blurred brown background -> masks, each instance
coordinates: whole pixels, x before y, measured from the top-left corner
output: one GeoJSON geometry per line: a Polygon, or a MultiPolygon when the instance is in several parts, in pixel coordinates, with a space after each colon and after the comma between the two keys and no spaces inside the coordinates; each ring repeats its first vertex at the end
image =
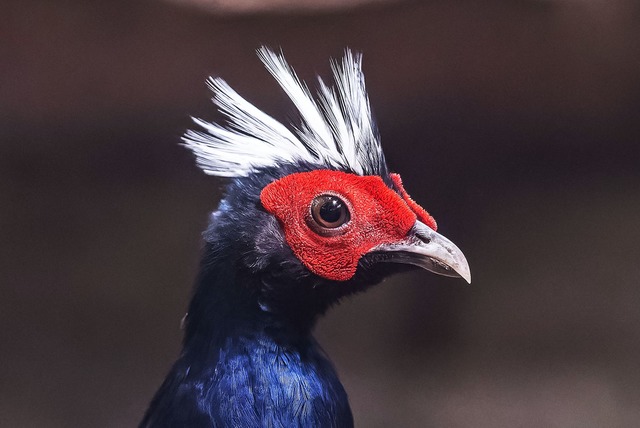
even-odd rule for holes
{"type": "Polygon", "coordinates": [[[193,116],[217,118],[203,81],[210,73],[222,76],[243,95],[283,121],[294,112],[254,55],[260,44],[281,48],[302,77],[329,76],[328,57],[339,57],[346,46],[363,52],[368,87],[390,165],[402,174],[410,194],[436,216],[442,232],[463,248],[472,268],[473,286],[422,272],[396,277],[333,310],[318,326],[317,335],[335,363],[349,393],[357,424],[362,427],[636,427],[640,416],[640,7],[634,0],[540,1],[536,0],[373,2],[215,2],[106,1],[2,0],[0,28],[0,426],[66,427],[71,426],[118,427],[135,425],[180,349],[180,325],[199,258],[200,233],[217,202],[222,182],[198,172],[190,154],[177,143],[193,116]]]}

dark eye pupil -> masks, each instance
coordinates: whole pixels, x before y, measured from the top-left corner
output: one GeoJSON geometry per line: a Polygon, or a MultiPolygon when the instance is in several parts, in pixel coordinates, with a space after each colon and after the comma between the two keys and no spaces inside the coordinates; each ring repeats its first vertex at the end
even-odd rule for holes
{"type": "Polygon", "coordinates": [[[328,198],[320,208],[319,213],[321,219],[328,223],[335,223],[341,219],[344,208],[342,201],[336,198],[328,198]]]}
{"type": "Polygon", "coordinates": [[[333,236],[330,234],[345,232],[344,228],[340,228],[350,221],[350,215],[348,205],[344,200],[337,196],[329,194],[325,194],[316,197],[312,202],[310,208],[310,212],[311,216],[307,219],[308,225],[318,234],[326,236],[333,236]]]}

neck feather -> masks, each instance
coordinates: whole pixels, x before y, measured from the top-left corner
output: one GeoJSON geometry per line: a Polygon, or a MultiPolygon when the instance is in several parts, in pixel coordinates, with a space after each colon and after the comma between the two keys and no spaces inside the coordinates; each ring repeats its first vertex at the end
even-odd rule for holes
{"type": "Polygon", "coordinates": [[[305,292],[305,284],[288,284],[280,278],[265,274],[255,274],[250,272],[226,252],[225,257],[219,257],[224,250],[213,244],[207,244],[186,321],[184,344],[185,348],[218,348],[229,338],[244,336],[270,336],[276,343],[286,346],[307,343],[311,340],[311,331],[317,318],[328,306],[315,292],[305,292]]]}

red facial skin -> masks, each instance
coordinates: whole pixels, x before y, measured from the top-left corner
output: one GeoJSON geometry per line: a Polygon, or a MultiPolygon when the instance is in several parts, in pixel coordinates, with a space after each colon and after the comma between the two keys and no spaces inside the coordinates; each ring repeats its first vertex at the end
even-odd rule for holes
{"type": "Polygon", "coordinates": [[[284,230],[285,239],[296,256],[311,272],[330,280],[345,281],[353,277],[361,257],[377,245],[402,241],[414,224],[417,218],[435,230],[435,221],[425,210],[409,198],[401,183],[399,175],[393,174],[392,179],[401,192],[402,196],[386,186],[380,176],[360,176],[332,170],[318,170],[310,172],[296,173],[284,177],[269,184],[262,190],[260,198],[265,209],[277,218],[284,230]],[[324,194],[331,194],[337,196],[347,204],[350,214],[350,220],[327,236],[317,233],[308,226],[312,222],[310,208],[313,199],[324,194]]]}
{"type": "Polygon", "coordinates": [[[390,176],[394,184],[399,190],[402,197],[412,211],[416,214],[418,219],[423,223],[428,226],[435,231],[437,231],[437,224],[434,218],[423,208],[418,204],[411,198],[403,187],[401,178],[399,174],[395,173],[391,173],[390,176]]]}

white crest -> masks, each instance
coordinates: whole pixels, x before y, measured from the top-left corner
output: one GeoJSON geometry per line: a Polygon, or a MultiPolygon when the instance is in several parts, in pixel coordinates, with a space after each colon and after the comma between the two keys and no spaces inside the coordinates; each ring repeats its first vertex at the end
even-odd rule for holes
{"type": "Polygon", "coordinates": [[[244,99],[221,78],[208,78],[207,83],[213,93],[213,101],[228,119],[227,127],[194,118],[195,123],[202,127],[202,131],[189,130],[182,139],[187,147],[196,155],[198,166],[207,174],[226,177],[246,176],[259,168],[303,161],[323,167],[331,167],[348,171],[361,175],[379,175],[386,169],[383,154],[373,121],[361,67],[361,55],[354,55],[347,49],[341,64],[331,62],[336,87],[329,87],[319,78],[318,101],[314,100],[307,86],[301,82],[282,56],[262,46],[258,54],[263,63],[295,105],[300,114],[301,124],[291,130],[244,99]]]}

